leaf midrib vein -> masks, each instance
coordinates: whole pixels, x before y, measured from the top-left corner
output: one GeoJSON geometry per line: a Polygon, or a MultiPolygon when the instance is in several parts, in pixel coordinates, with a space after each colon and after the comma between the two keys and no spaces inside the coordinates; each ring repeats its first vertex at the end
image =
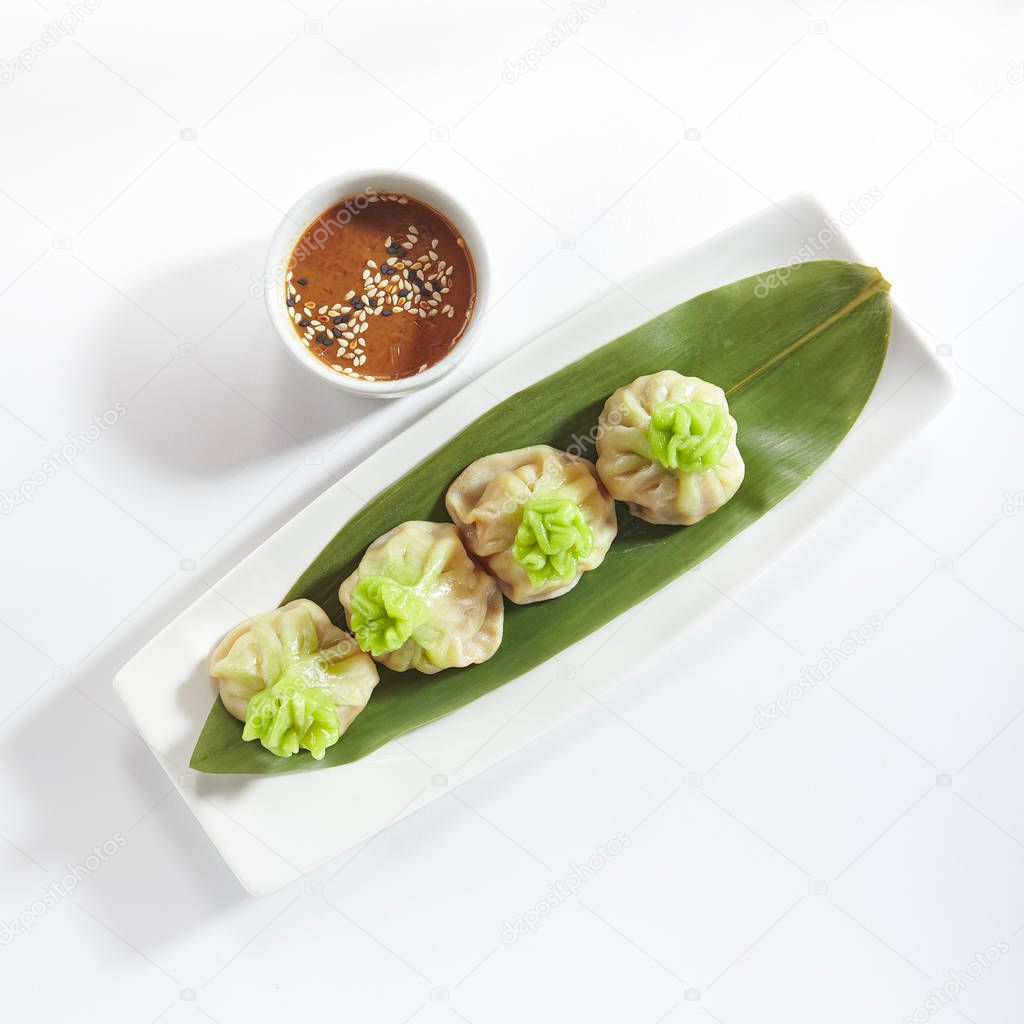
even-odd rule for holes
{"type": "Polygon", "coordinates": [[[880,272],[875,270],[876,279],[864,287],[860,293],[847,303],[772,357],[737,383],[726,389],[725,394],[730,397],[797,351],[877,293],[889,291],[890,286],[880,272]]]}

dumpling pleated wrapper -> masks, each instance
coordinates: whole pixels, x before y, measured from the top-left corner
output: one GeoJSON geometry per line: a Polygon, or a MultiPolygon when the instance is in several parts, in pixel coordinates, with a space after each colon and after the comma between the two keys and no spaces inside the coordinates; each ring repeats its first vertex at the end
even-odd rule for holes
{"type": "Polygon", "coordinates": [[[338,594],[352,630],[364,651],[369,651],[378,662],[397,672],[413,669],[429,674],[453,667],[462,667],[487,661],[501,644],[504,621],[503,597],[495,581],[469,556],[454,525],[410,520],[392,529],[370,545],[355,572],[342,583],[338,594]]]}
{"type": "Polygon", "coordinates": [[[614,504],[590,461],[546,445],[538,445],[483,457],[470,464],[451,485],[446,495],[446,508],[472,552],[484,562],[510,600],[520,605],[557,597],[574,588],[584,573],[601,565],[618,529],[614,504]],[[585,525],[572,526],[572,515],[580,514],[585,525]]]}
{"type": "MultiPolygon", "coordinates": [[[[641,377],[610,395],[599,418],[597,472],[613,498],[627,503],[632,514],[654,525],[693,525],[723,506],[736,492],[744,478],[745,466],[737,446],[737,423],[728,412],[727,396],[721,388],[698,378],[684,376],[670,369],[641,377]],[[721,436],[722,450],[712,466],[694,471],[665,465],[658,454],[672,462],[672,444],[656,455],[651,443],[652,418],[658,409],[672,409],[667,403],[719,407],[723,414],[718,424],[723,432],[728,429],[728,440],[721,436]]],[[[691,450],[695,464],[700,465],[701,449],[699,442],[691,450]]],[[[685,443],[697,440],[685,434],[685,443]]]]}
{"type": "Polygon", "coordinates": [[[380,678],[375,664],[346,632],[334,625],[322,608],[310,600],[300,599],[241,623],[220,640],[210,658],[210,674],[218,683],[222,702],[231,715],[246,723],[246,738],[260,738],[264,746],[283,757],[296,752],[301,745],[311,750],[314,757],[323,756],[323,743],[331,744],[343,733],[367,703],[380,678]],[[265,690],[276,699],[263,701],[262,715],[255,720],[249,703],[265,690]],[[319,732],[319,742],[312,745],[304,741],[319,732]]]}

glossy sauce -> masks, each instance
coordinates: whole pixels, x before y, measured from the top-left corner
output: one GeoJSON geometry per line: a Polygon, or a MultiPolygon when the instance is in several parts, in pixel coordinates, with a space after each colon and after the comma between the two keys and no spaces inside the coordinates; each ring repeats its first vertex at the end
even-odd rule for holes
{"type": "Polygon", "coordinates": [[[444,357],[462,337],[473,313],[476,292],[475,269],[463,237],[441,213],[408,195],[369,192],[350,197],[328,210],[306,228],[292,252],[286,277],[285,294],[295,331],[311,353],[338,373],[370,380],[394,380],[418,374],[444,357]]]}

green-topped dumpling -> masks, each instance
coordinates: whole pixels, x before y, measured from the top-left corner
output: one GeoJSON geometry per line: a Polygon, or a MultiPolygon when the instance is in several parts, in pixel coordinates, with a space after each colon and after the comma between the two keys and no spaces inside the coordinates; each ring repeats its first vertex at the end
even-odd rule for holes
{"type": "Polygon", "coordinates": [[[352,637],[331,623],[326,613],[315,602],[300,599],[241,623],[221,640],[211,655],[210,676],[218,682],[221,700],[229,713],[244,723],[243,740],[258,740],[275,755],[286,757],[306,748],[316,760],[322,759],[327,748],[336,742],[367,703],[379,677],[374,661],[360,649],[352,637]]]}
{"type": "Polygon", "coordinates": [[[469,556],[454,525],[411,520],[397,526],[370,545],[356,571],[341,584],[339,598],[360,648],[392,670],[403,671],[411,668],[428,674],[487,661],[496,651],[502,640],[504,611],[501,594],[495,581],[469,556]]]}
{"type": "Polygon", "coordinates": [[[597,568],[602,562],[617,532],[614,504],[589,461],[546,445],[535,446],[487,456],[470,464],[451,485],[446,496],[446,508],[473,554],[480,558],[495,577],[504,593],[516,604],[527,604],[556,597],[571,590],[586,571],[597,568]]]}
{"type": "Polygon", "coordinates": [[[614,499],[626,502],[634,515],[651,523],[666,525],[693,525],[731,500],[743,480],[745,467],[737,446],[737,425],[721,387],[668,370],[641,377],[610,395],[599,418],[597,472],[614,499]]]}

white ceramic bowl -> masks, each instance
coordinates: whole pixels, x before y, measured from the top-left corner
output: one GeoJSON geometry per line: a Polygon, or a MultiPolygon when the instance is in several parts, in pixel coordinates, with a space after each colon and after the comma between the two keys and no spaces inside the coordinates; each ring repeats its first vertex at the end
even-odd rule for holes
{"type": "Polygon", "coordinates": [[[273,235],[266,263],[264,293],[269,316],[284,346],[306,370],[344,391],[377,398],[394,398],[425,388],[451,372],[465,356],[478,337],[489,284],[489,269],[484,241],[476,224],[462,205],[435,184],[413,175],[383,171],[365,171],[338,176],[313,187],[291,207],[273,235]],[[371,191],[403,193],[428,205],[444,215],[465,239],[474,264],[476,276],[476,299],[470,321],[457,343],[445,356],[422,372],[403,379],[388,381],[370,381],[334,371],[307,349],[295,331],[286,305],[284,279],[291,253],[306,228],[326,211],[348,197],[371,191]]]}

